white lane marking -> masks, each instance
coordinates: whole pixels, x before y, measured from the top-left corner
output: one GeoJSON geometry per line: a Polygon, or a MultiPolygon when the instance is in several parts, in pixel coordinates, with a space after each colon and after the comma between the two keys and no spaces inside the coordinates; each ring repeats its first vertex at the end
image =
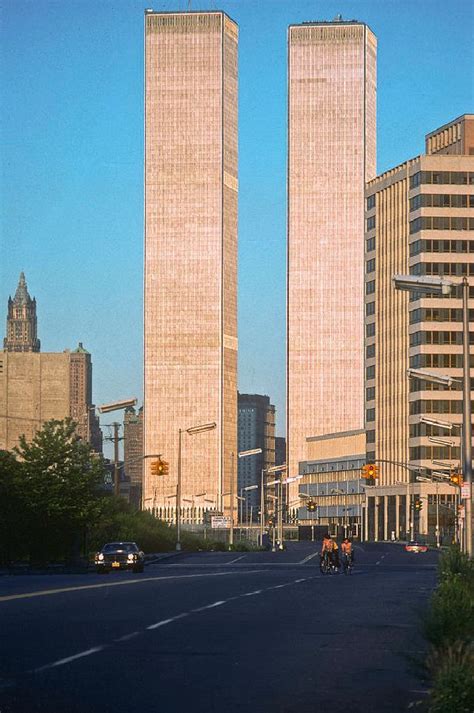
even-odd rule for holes
{"type": "Polygon", "coordinates": [[[217,607],[222,605],[226,603],[226,600],[220,600],[211,604],[198,608],[191,610],[194,612],[198,612],[203,611],[217,607]]]}
{"type": "MultiPolygon", "coordinates": [[[[129,580],[122,580],[115,582],[111,582],[87,585],[82,585],[75,587],[66,587],[54,589],[43,590],[32,592],[0,596],[0,602],[51,595],[54,594],[81,591],[108,587],[132,585],[155,581],[163,581],[189,578],[219,576],[236,575],[238,572],[224,572],[200,574],[163,576],[140,578],[129,580]]],[[[247,572],[240,572],[237,574],[256,574],[255,570],[247,572]]]]}
{"type": "Polygon", "coordinates": [[[113,640],[116,642],[120,642],[127,641],[139,635],[140,633],[139,631],[136,631],[131,633],[113,640]]]}
{"type": "Polygon", "coordinates": [[[317,551],[309,555],[299,562],[297,563],[299,564],[303,564],[309,561],[313,558],[317,556],[319,553],[319,551],[317,551]]]}
{"type": "Polygon", "coordinates": [[[241,560],[247,556],[244,554],[226,563],[227,564],[232,564],[241,560]]]}
{"type": "Polygon", "coordinates": [[[188,616],[188,613],[182,613],[178,615],[158,622],[152,625],[147,626],[146,629],[149,630],[153,630],[159,628],[168,624],[174,621],[185,617],[188,616]]]}
{"type": "MultiPolygon", "coordinates": [[[[305,582],[307,578],[304,578],[266,588],[265,590],[256,590],[232,597],[227,600],[219,600],[210,604],[191,610],[193,612],[199,612],[215,608],[233,600],[241,598],[260,594],[264,591],[286,587],[296,583],[305,582]]],[[[37,668],[32,671],[38,673],[48,669],[67,664],[79,659],[101,651],[108,646],[107,645],[94,647],[90,649],[37,668]]],[[[146,630],[154,630],[164,626],[182,618],[189,616],[190,612],[184,612],[175,616],[160,621],[146,627],[146,630]]],[[[142,632],[136,631],[118,638],[113,642],[120,642],[127,641],[139,635],[142,632]]]]}
{"type": "Polygon", "coordinates": [[[106,646],[100,646],[98,647],[94,647],[88,650],[79,653],[69,657],[64,658],[52,663],[43,666],[38,668],[34,669],[34,672],[40,672],[50,668],[52,668],[67,664],[75,660],[91,655],[104,649],[106,646]]]}
{"type": "Polygon", "coordinates": [[[375,566],[380,565],[380,560],[375,563],[377,565],[375,566]]]}

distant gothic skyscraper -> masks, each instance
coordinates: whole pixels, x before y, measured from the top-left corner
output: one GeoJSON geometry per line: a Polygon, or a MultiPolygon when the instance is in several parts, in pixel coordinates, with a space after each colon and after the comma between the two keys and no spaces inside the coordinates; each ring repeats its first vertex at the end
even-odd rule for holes
{"type": "Polygon", "coordinates": [[[4,339],[4,347],[5,351],[14,352],[40,352],[40,341],[37,337],[37,329],[36,300],[31,298],[28,292],[25,277],[21,271],[16,292],[14,298],[9,297],[8,304],[7,329],[7,335],[4,339]]]}

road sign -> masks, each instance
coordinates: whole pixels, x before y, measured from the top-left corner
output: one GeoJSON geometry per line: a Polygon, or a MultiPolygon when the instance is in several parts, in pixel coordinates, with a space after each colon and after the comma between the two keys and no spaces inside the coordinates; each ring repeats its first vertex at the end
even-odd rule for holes
{"type": "Polygon", "coordinates": [[[211,528],[215,529],[226,528],[230,528],[231,522],[231,518],[227,516],[211,516],[211,528]]]}
{"type": "Polygon", "coordinates": [[[471,497],[471,484],[467,482],[464,482],[461,489],[461,498],[464,499],[470,499],[471,497]]]}

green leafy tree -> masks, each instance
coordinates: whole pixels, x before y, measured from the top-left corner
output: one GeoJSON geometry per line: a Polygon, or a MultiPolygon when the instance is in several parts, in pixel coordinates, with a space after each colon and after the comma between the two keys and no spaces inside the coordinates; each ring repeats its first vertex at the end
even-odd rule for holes
{"type": "Polygon", "coordinates": [[[46,422],[30,443],[22,436],[19,447],[15,449],[21,463],[22,497],[27,521],[31,559],[36,561],[77,555],[87,528],[96,520],[100,513],[105,473],[103,460],[94,455],[89,445],[80,439],[75,430],[76,424],[70,418],[62,421],[52,420],[46,422]]]}
{"type": "Polygon", "coordinates": [[[0,563],[7,564],[13,560],[26,556],[28,552],[24,538],[24,532],[28,525],[25,517],[26,513],[23,493],[22,472],[21,465],[13,453],[1,450],[0,455],[0,563]]]}

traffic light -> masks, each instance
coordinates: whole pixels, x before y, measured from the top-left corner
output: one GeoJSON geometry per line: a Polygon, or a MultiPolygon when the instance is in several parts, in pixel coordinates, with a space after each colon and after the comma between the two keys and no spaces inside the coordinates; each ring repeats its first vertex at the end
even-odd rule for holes
{"type": "Polygon", "coordinates": [[[268,520],[268,524],[271,528],[272,527],[275,525],[275,520],[274,516],[269,516],[268,520]]]}
{"type": "Polygon", "coordinates": [[[169,464],[165,461],[161,459],[158,462],[158,475],[164,475],[168,474],[169,470],[169,464]]]}
{"type": "Polygon", "coordinates": [[[307,503],[307,510],[310,512],[314,512],[316,509],[317,505],[315,501],[313,500],[309,500],[307,503]]]}
{"type": "Polygon", "coordinates": [[[415,510],[420,511],[422,510],[423,504],[421,499],[417,499],[415,502],[415,510]]]}
{"type": "Polygon", "coordinates": [[[462,474],[458,473],[455,472],[450,475],[450,480],[452,484],[461,487],[463,483],[462,474]]]}
{"type": "Polygon", "coordinates": [[[367,463],[369,464],[365,464],[362,468],[363,474],[366,479],[372,481],[378,478],[378,468],[375,464],[371,463],[367,463]]]}
{"type": "Polygon", "coordinates": [[[152,475],[162,476],[168,474],[169,470],[169,464],[161,459],[157,459],[151,463],[151,471],[152,475]]]}

